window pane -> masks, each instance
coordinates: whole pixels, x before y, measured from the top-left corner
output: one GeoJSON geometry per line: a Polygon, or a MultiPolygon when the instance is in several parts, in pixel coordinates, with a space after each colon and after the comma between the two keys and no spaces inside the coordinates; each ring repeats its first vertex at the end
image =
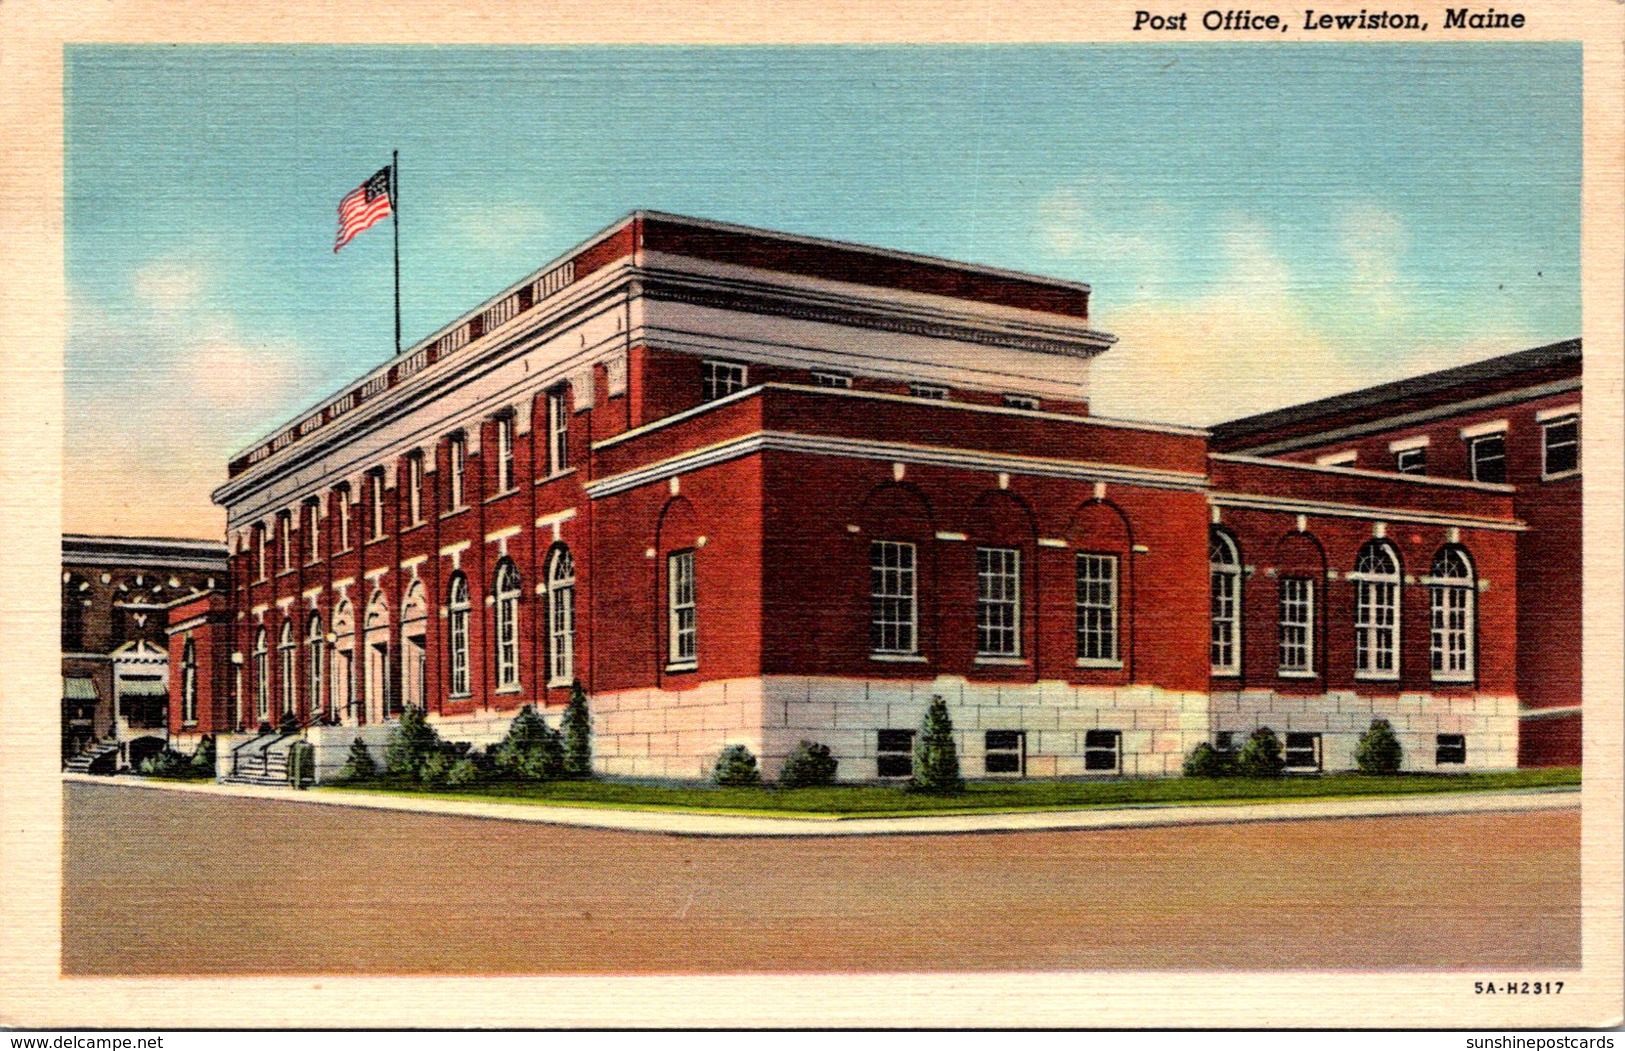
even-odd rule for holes
{"type": "Polygon", "coordinates": [[[1578,419],[1571,418],[1547,424],[1544,430],[1545,451],[1544,472],[1549,475],[1578,469],[1579,463],[1578,419]]]}
{"type": "Polygon", "coordinates": [[[1117,660],[1117,557],[1112,555],[1078,554],[1076,564],[1076,625],[1078,658],[1082,660],[1113,661],[1117,660]]]}
{"type": "Polygon", "coordinates": [[[982,655],[1015,656],[1020,655],[1020,554],[1018,550],[1001,548],[978,548],[977,553],[978,601],[977,608],[978,653],[982,655]]]}
{"type": "Polygon", "coordinates": [[[1473,479],[1478,481],[1493,483],[1504,483],[1506,479],[1505,452],[1505,436],[1500,433],[1479,438],[1473,440],[1470,447],[1473,479]]]}
{"type": "Polygon", "coordinates": [[[915,546],[911,543],[888,541],[873,541],[871,546],[871,648],[873,652],[908,654],[916,652],[917,644],[915,600],[916,594],[915,565],[915,546]]]}

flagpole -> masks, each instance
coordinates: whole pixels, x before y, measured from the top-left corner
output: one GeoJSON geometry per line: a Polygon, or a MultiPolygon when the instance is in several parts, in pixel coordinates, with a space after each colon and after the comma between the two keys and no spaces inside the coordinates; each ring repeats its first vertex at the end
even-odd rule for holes
{"type": "Polygon", "coordinates": [[[395,344],[397,357],[401,352],[400,270],[398,204],[398,151],[393,151],[391,169],[391,212],[394,230],[394,288],[395,310],[395,344]]]}

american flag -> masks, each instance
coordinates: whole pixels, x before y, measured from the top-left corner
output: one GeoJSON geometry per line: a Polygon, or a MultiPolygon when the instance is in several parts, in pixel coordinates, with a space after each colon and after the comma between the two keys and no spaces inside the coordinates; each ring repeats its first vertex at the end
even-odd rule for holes
{"type": "Polygon", "coordinates": [[[338,206],[338,229],[334,250],[335,254],[355,236],[391,214],[390,167],[386,166],[344,197],[338,206]]]}

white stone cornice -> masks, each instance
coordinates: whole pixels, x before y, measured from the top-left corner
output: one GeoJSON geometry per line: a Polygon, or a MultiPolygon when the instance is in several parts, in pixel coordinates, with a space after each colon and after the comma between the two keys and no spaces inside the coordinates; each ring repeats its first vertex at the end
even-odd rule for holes
{"type": "Polygon", "coordinates": [[[579,413],[592,408],[594,401],[594,367],[589,364],[570,373],[568,377],[575,412],[579,413]]]}

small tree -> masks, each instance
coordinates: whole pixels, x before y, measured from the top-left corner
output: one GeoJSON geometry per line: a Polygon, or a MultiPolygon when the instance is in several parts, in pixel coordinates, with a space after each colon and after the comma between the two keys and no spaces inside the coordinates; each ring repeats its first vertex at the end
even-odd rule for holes
{"type": "Polygon", "coordinates": [[[364,781],[373,779],[377,773],[376,764],[362,738],[358,735],[354,740],[347,756],[347,760],[339,771],[338,781],[364,781]]]}
{"type": "Polygon", "coordinates": [[[716,784],[723,786],[746,786],[759,784],[761,780],[757,759],[746,745],[737,744],[726,747],[720,754],[714,765],[713,778],[716,784]]]}
{"type": "Polygon", "coordinates": [[[1362,772],[1376,774],[1389,774],[1399,772],[1403,762],[1403,749],[1387,719],[1374,719],[1367,730],[1363,733],[1357,745],[1355,756],[1357,765],[1362,772]]]}
{"type": "Polygon", "coordinates": [[[424,709],[407,705],[390,736],[384,755],[384,769],[387,776],[394,778],[417,778],[425,760],[439,750],[440,742],[437,731],[426,723],[424,709]]]}
{"type": "Polygon", "coordinates": [[[542,781],[558,778],[564,771],[565,751],[561,735],[547,725],[532,705],[525,705],[514,719],[504,740],[497,746],[492,755],[495,770],[503,777],[523,781],[542,781]]]}
{"type": "Polygon", "coordinates": [[[1215,748],[1207,742],[1200,742],[1184,760],[1183,771],[1185,777],[1224,777],[1235,774],[1235,760],[1230,754],[1215,748]]]}
{"type": "Polygon", "coordinates": [[[964,783],[960,770],[953,734],[953,726],[944,699],[939,695],[934,695],[928,708],[914,746],[914,772],[909,786],[914,790],[942,794],[951,794],[963,791],[964,783]]]}
{"type": "Polygon", "coordinates": [[[216,772],[216,749],[215,740],[212,735],[206,735],[201,738],[190,760],[191,773],[199,777],[214,777],[216,772]]]}
{"type": "Polygon", "coordinates": [[[1280,775],[1285,767],[1280,741],[1269,727],[1260,727],[1251,734],[1241,750],[1237,760],[1238,772],[1246,776],[1257,777],[1275,777],[1280,775]]]}
{"type": "Polygon", "coordinates": [[[778,781],[781,786],[790,788],[827,786],[834,783],[839,762],[831,754],[829,747],[822,744],[802,740],[786,759],[778,781]]]}
{"type": "Polygon", "coordinates": [[[562,724],[565,746],[564,773],[570,778],[584,778],[592,776],[591,718],[586,696],[580,683],[578,679],[572,683],[570,699],[562,718],[562,724]]]}

